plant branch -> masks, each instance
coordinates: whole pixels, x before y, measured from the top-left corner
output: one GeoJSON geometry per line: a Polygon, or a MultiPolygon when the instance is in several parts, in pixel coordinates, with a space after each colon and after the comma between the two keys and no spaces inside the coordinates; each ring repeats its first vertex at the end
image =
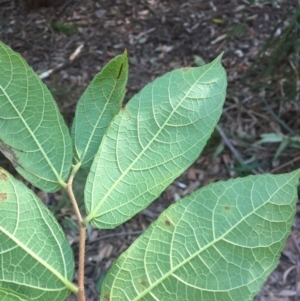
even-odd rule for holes
{"type": "Polygon", "coordinates": [[[298,156],[289,161],[281,165],[280,165],[277,167],[271,170],[270,173],[272,173],[276,172],[281,169],[299,160],[300,160],[300,156],[298,156]]]}
{"type": "Polygon", "coordinates": [[[74,165],[70,176],[68,181],[67,188],[67,192],[69,196],[76,215],[78,221],[79,229],[79,248],[78,271],[78,288],[79,286],[78,297],[79,301],[85,301],[84,277],[85,257],[85,250],[86,232],[86,228],[84,224],[83,223],[82,217],[75,197],[73,191],[72,186],[75,175],[79,169],[81,165],[81,163],[80,162],[75,165],[74,165]]]}
{"type": "Polygon", "coordinates": [[[40,79],[44,79],[49,77],[51,74],[64,68],[68,65],[72,63],[80,54],[84,46],[84,44],[82,44],[78,46],[74,52],[70,55],[69,59],[60,64],[53,68],[46,71],[39,75],[40,79]]]}

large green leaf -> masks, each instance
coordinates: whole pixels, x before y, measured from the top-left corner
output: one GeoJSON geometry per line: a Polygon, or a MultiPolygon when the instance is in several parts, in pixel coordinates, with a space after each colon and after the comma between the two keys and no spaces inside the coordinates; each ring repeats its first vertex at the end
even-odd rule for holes
{"type": "Polygon", "coordinates": [[[101,301],[152,301],[156,300],[171,301],[175,300],[194,301],[250,301],[258,291],[268,275],[276,265],[281,251],[291,228],[296,207],[297,193],[300,172],[299,170],[290,174],[255,176],[212,184],[205,187],[169,207],[129,249],[121,255],[110,270],[102,287],[101,301]]]}
{"type": "Polygon", "coordinates": [[[17,293],[13,291],[6,289],[0,288],[0,300],[3,301],[33,301],[31,300],[25,296],[17,293]]]}
{"type": "Polygon", "coordinates": [[[75,158],[77,162],[81,162],[81,166],[84,168],[89,168],[96,153],[99,148],[102,138],[113,117],[119,112],[125,93],[125,89],[128,76],[128,68],[127,51],[125,51],[123,55],[120,55],[110,61],[92,81],[78,103],[72,129],[72,136],[74,144],[75,154],[75,158]]]}
{"type": "Polygon", "coordinates": [[[72,158],[72,147],[70,135],[56,104],[53,99],[51,94],[47,88],[38,77],[34,71],[30,68],[22,57],[0,42],[0,150],[11,160],[18,172],[34,185],[43,190],[51,192],[57,191],[67,178],[70,170],[72,158]]]}
{"type": "Polygon", "coordinates": [[[0,264],[1,268],[0,275],[0,287],[8,289],[27,296],[32,300],[45,301],[60,301],[65,300],[71,291],[76,291],[77,289],[72,283],[74,272],[74,263],[73,254],[69,244],[61,228],[52,214],[40,200],[22,183],[15,179],[7,172],[0,168],[0,264]]]}
{"type": "Polygon", "coordinates": [[[151,203],[168,185],[196,160],[211,134],[221,114],[227,85],[225,71],[221,65],[220,56],[211,63],[203,67],[179,69],[166,74],[143,88],[141,92],[133,97],[128,104],[113,120],[103,140],[90,171],[85,191],[85,202],[88,215],[84,223],[91,221],[94,226],[101,228],[113,228],[127,220],[151,203]]]}

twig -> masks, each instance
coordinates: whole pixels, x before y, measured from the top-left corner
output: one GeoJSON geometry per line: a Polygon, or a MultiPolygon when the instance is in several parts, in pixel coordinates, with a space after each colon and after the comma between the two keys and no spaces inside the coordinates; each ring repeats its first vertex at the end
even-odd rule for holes
{"type": "Polygon", "coordinates": [[[47,78],[53,73],[64,68],[68,65],[72,63],[80,54],[84,46],[84,44],[80,44],[76,49],[70,56],[68,60],[58,65],[54,68],[48,70],[39,75],[40,79],[44,79],[47,78]]]}
{"type": "Polygon", "coordinates": [[[78,165],[74,165],[70,176],[68,181],[67,188],[67,192],[71,201],[73,207],[78,221],[79,229],[79,249],[78,272],[78,285],[79,289],[78,294],[78,299],[81,301],[85,301],[85,294],[84,279],[85,257],[85,253],[86,231],[86,227],[83,223],[83,220],[75,197],[73,191],[72,186],[75,175],[79,169],[81,164],[81,163],[76,164],[78,165]]]}
{"type": "Polygon", "coordinates": [[[133,235],[139,235],[143,233],[143,231],[141,230],[137,231],[127,232],[113,233],[105,235],[102,236],[92,241],[94,242],[107,239],[108,238],[120,236],[133,235]]]}
{"type": "Polygon", "coordinates": [[[292,163],[296,162],[296,161],[300,160],[300,156],[299,156],[295,158],[275,168],[270,171],[270,173],[273,173],[287,166],[292,163]]]}
{"type": "Polygon", "coordinates": [[[231,151],[237,160],[241,165],[245,167],[249,170],[254,174],[259,174],[259,172],[258,172],[247,165],[244,161],[241,155],[235,148],[232,144],[230,140],[227,137],[225,133],[219,125],[217,125],[216,128],[217,129],[219,133],[222,138],[222,139],[225,144],[231,151]]]}

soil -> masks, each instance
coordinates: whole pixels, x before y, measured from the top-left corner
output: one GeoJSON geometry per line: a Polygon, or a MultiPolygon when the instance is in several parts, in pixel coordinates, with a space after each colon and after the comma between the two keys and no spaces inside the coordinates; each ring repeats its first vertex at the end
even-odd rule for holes
{"type": "MultiPolygon", "coordinates": [[[[85,0],[41,1],[51,6],[39,6],[38,1],[0,0],[0,39],[22,55],[38,74],[43,74],[44,81],[52,92],[67,123],[71,125],[77,101],[90,81],[110,59],[128,49],[130,71],[126,102],[146,84],[166,72],[182,66],[194,66],[213,60],[219,53],[224,51],[222,62],[228,74],[228,94],[220,127],[210,140],[202,156],[155,201],[152,205],[123,225],[112,231],[100,231],[90,228],[88,234],[86,260],[86,289],[88,301],[99,300],[98,286],[110,265],[163,210],[179,198],[210,182],[253,173],[274,172],[285,172],[299,167],[299,149],[286,148],[278,160],[271,161],[279,145],[255,145],[262,133],[273,133],[292,134],[299,137],[300,127],[300,104],[294,101],[274,101],[275,97],[282,98],[282,86],[276,86],[272,93],[260,87],[255,90],[254,85],[261,82],[261,70],[255,69],[249,76],[248,72],[255,64],[267,69],[266,59],[258,59],[258,55],[276,28],[278,36],[287,27],[293,16],[293,10],[298,4],[296,0],[286,0],[280,5],[273,1],[257,4],[251,3],[259,1],[219,0],[210,1],[190,0],[185,1],[131,0],[85,0]],[[272,103],[265,103],[266,95],[271,95],[272,103]],[[247,169],[245,161],[250,163],[247,169]]],[[[290,301],[300,300],[300,203],[298,209],[292,233],[287,242],[276,269],[269,277],[255,301],[290,301]]],[[[52,207],[65,230],[77,259],[78,239],[74,215],[69,206],[61,208],[66,200],[61,192],[51,196],[38,192],[45,203],[52,207]]],[[[81,174],[78,181],[80,187],[85,176],[81,174]]],[[[282,61],[279,68],[285,68],[286,61],[282,61]]],[[[72,295],[69,300],[75,300],[72,295]]]]}

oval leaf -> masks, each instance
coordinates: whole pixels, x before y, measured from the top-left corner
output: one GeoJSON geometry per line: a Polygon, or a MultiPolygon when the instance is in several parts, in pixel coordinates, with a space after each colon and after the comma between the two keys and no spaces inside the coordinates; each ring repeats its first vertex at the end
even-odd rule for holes
{"type": "Polygon", "coordinates": [[[275,268],[281,251],[291,227],[296,208],[295,204],[297,200],[297,188],[300,172],[299,171],[288,174],[280,175],[249,176],[245,178],[215,183],[207,186],[169,207],[129,249],[123,253],[111,268],[102,286],[101,301],[131,301],[162,300],[166,301],[181,300],[197,301],[202,300],[217,301],[221,300],[242,301],[250,301],[258,291],[270,272],[275,268]]]}
{"type": "Polygon", "coordinates": [[[17,293],[13,291],[6,289],[4,289],[0,287],[0,300],[5,301],[33,301],[31,300],[25,296],[17,293]]]}
{"type": "Polygon", "coordinates": [[[4,154],[13,164],[19,173],[34,185],[45,191],[52,192],[57,191],[67,178],[71,167],[72,155],[72,148],[71,139],[67,128],[50,92],[38,77],[36,73],[30,68],[22,57],[0,42],[0,149],[4,154]]]}
{"type": "Polygon", "coordinates": [[[93,225],[99,228],[113,228],[122,223],[147,206],[177,177],[196,160],[211,134],[221,114],[227,85],[225,72],[221,64],[220,57],[204,67],[179,69],[166,74],[145,87],[141,92],[133,97],[128,104],[115,118],[111,124],[96,156],[89,175],[85,191],[85,203],[88,214],[85,223],[91,221],[93,225]]]}
{"type": "Polygon", "coordinates": [[[74,272],[74,263],[73,254],[69,244],[61,228],[51,213],[36,195],[23,184],[15,179],[7,172],[0,168],[0,264],[1,268],[0,279],[0,287],[8,289],[27,296],[33,300],[44,301],[53,300],[58,301],[65,300],[71,291],[77,291],[77,289],[72,283],[74,272]]]}
{"type": "Polygon", "coordinates": [[[72,135],[75,152],[75,160],[81,163],[82,168],[90,168],[94,157],[99,148],[102,138],[114,116],[119,112],[125,93],[125,89],[128,76],[128,68],[127,51],[125,51],[123,55],[120,55],[110,61],[92,81],[78,103],[72,129],[72,135]]]}

